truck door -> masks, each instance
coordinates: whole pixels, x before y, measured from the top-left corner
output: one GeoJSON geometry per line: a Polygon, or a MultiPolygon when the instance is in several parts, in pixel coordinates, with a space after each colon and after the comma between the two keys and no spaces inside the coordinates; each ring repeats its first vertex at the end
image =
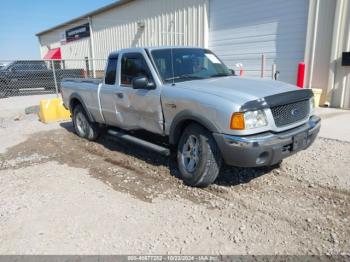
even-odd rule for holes
{"type": "Polygon", "coordinates": [[[117,87],[117,96],[116,96],[120,120],[121,122],[121,127],[125,129],[143,129],[154,133],[161,134],[163,133],[163,117],[160,99],[160,87],[155,85],[155,78],[150,70],[152,66],[150,60],[145,58],[146,54],[139,52],[134,52],[132,53],[127,53],[121,54],[121,58],[119,64],[120,71],[119,84],[117,87]],[[141,77],[147,77],[150,83],[154,83],[154,88],[137,89],[133,89],[132,84],[134,78],[143,76],[141,77]]]}
{"type": "Polygon", "coordinates": [[[121,123],[119,115],[118,107],[117,103],[118,103],[117,95],[118,97],[117,80],[117,75],[118,55],[114,55],[109,57],[107,65],[105,71],[105,77],[102,86],[101,85],[99,96],[100,100],[100,106],[102,110],[102,114],[106,123],[108,125],[121,127],[121,123]]]}

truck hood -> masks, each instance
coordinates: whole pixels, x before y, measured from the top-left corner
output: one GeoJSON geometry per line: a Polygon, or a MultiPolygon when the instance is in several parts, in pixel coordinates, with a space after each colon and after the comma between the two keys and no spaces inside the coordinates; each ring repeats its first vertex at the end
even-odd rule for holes
{"type": "Polygon", "coordinates": [[[243,77],[229,76],[227,77],[221,77],[208,79],[188,81],[184,82],[176,83],[176,86],[179,87],[213,95],[228,99],[229,100],[238,104],[242,104],[246,102],[285,92],[297,90],[297,87],[283,82],[272,80],[253,78],[243,77]]]}

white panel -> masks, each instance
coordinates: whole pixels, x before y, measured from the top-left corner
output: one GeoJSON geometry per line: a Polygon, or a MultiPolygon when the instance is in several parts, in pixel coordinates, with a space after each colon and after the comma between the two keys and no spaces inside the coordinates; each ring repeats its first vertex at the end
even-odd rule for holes
{"type": "Polygon", "coordinates": [[[321,104],[323,104],[326,98],[327,94],[328,83],[330,68],[330,62],[332,46],[334,21],[335,15],[336,1],[321,0],[318,4],[317,14],[318,16],[317,22],[314,27],[310,41],[313,45],[314,35],[315,37],[315,44],[314,48],[313,53],[314,54],[310,53],[310,59],[307,64],[309,71],[307,71],[311,77],[307,79],[306,86],[312,88],[323,89],[324,91],[321,98],[321,104]],[[313,61],[310,61],[312,57],[313,61]]]}
{"type": "Polygon", "coordinates": [[[95,46],[95,58],[106,58],[110,52],[123,48],[145,46],[176,45],[186,45],[203,47],[206,45],[204,36],[207,29],[206,25],[208,0],[137,0],[110,10],[97,15],[92,18],[95,46]],[[141,21],[146,25],[143,30],[138,29],[137,22],[141,21]]]}
{"type": "Polygon", "coordinates": [[[222,0],[211,0],[209,8],[209,48],[222,58],[228,66],[235,69],[235,64],[242,63],[247,76],[260,76],[261,60],[262,53],[264,53],[266,58],[266,67],[265,76],[270,77],[272,64],[276,62],[278,71],[280,71],[280,80],[295,84],[296,80],[297,68],[298,62],[303,61],[305,48],[308,10],[308,1],[304,0],[222,0]]]}
{"type": "Polygon", "coordinates": [[[350,1],[344,1],[342,8],[336,15],[340,18],[341,22],[339,28],[340,34],[339,32],[338,38],[335,42],[337,52],[335,60],[330,62],[335,65],[335,71],[334,86],[330,92],[332,96],[331,105],[335,107],[340,107],[350,109],[350,66],[341,66],[342,54],[344,52],[350,52],[350,1]]]}
{"type": "MultiPolygon", "coordinates": [[[[110,52],[123,48],[145,46],[180,45],[186,45],[203,47],[207,44],[205,37],[207,33],[207,19],[208,0],[137,0],[98,14],[92,17],[92,28],[94,40],[94,51],[95,59],[106,59],[110,52]],[[144,22],[145,26],[144,30],[138,30],[137,22],[144,22]]],[[[60,33],[77,25],[87,23],[87,19],[78,22],[44,34],[40,36],[41,52],[43,57],[47,50],[47,45],[51,48],[61,47],[63,59],[83,59],[90,56],[90,51],[89,38],[87,38],[62,45],[60,43],[60,33]]],[[[96,64],[96,69],[103,70],[104,64],[102,61],[96,64]]]]}
{"type": "Polygon", "coordinates": [[[57,29],[42,35],[39,38],[40,43],[42,52],[42,58],[46,53],[48,49],[61,48],[62,56],[63,59],[84,59],[84,57],[89,57],[89,38],[86,38],[68,43],[64,44],[60,43],[61,38],[61,34],[65,32],[65,30],[72,28],[79,25],[88,23],[88,20],[81,20],[73,24],[67,25],[59,29],[57,29]]]}

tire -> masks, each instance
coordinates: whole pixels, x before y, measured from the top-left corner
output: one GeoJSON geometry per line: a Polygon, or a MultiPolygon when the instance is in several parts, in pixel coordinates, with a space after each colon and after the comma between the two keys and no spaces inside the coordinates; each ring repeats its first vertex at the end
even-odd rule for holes
{"type": "Polygon", "coordinates": [[[215,181],[219,173],[223,161],[218,147],[213,137],[209,131],[197,124],[190,124],[183,132],[178,144],[177,155],[177,161],[179,170],[183,180],[187,185],[195,187],[207,187],[215,181]]]}
{"type": "Polygon", "coordinates": [[[100,129],[98,124],[90,121],[83,107],[79,104],[74,108],[73,113],[73,123],[76,134],[81,137],[89,140],[92,141],[96,140],[100,134],[100,129]]]}

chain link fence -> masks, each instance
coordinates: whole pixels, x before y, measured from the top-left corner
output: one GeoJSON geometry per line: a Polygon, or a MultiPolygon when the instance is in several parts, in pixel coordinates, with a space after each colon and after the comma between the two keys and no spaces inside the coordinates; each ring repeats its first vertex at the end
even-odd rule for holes
{"type": "Polygon", "coordinates": [[[82,59],[80,60],[12,60],[0,61],[0,98],[15,96],[38,94],[42,94],[55,93],[59,95],[61,83],[63,78],[102,78],[106,62],[106,59],[97,59],[93,60],[89,59],[82,59]]]}
{"type": "MultiPolygon", "coordinates": [[[[45,94],[54,93],[59,94],[60,90],[61,82],[63,78],[102,78],[104,74],[104,70],[107,60],[105,59],[86,59],[48,60],[0,60],[0,98],[15,96],[38,94],[45,94]]],[[[251,64],[247,67],[238,63],[235,68],[237,75],[243,75],[267,78],[278,79],[279,74],[279,70],[276,70],[276,65],[272,63],[272,70],[270,64],[266,63],[266,58],[263,53],[261,57],[254,60],[260,68],[253,68],[251,64]]]]}

